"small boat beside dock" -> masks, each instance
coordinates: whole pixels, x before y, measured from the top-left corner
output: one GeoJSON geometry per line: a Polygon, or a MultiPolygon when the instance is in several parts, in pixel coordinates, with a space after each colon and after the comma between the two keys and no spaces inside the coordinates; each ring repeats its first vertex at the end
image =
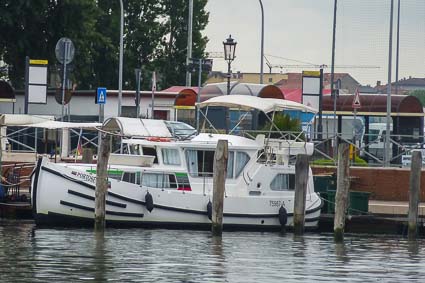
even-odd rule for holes
{"type": "MultiPolygon", "coordinates": [[[[228,140],[229,152],[225,190],[223,222],[224,228],[267,230],[293,226],[295,175],[295,165],[291,157],[301,153],[311,155],[313,151],[313,144],[302,140],[292,140],[260,134],[253,138],[224,134],[201,133],[179,141],[173,138],[165,125],[158,120],[145,120],[118,117],[105,122],[102,130],[117,134],[113,126],[129,126],[133,136],[121,141],[122,154],[112,154],[108,165],[109,185],[106,198],[106,221],[108,225],[123,226],[147,226],[211,228],[211,222],[214,152],[219,140],[228,140]],[[155,138],[144,136],[138,133],[138,129],[145,129],[150,123],[152,127],[145,132],[157,134],[155,138]]],[[[77,164],[53,163],[45,159],[40,159],[32,181],[32,202],[36,225],[93,225],[96,175],[96,168],[94,164],[77,164]]],[[[233,95],[216,97],[202,103],[201,107],[213,106],[239,108],[245,111],[258,110],[266,113],[285,109],[305,111],[315,111],[301,104],[283,100],[233,95]]],[[[305,227],[312,229],[317,228],[322,204],[320,197],[315,193],[311,168],[308,169],[307,195],[305,206],[305,227]]]]}

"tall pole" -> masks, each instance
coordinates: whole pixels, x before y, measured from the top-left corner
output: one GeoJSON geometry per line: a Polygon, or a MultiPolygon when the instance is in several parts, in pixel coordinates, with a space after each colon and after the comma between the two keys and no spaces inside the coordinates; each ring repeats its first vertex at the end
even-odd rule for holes
{"type": "Polygon", "coordinates": [[[64,46],[63,65],[63,80],[62,87],[61,106],[61,120],[63,123],[64,119],[64,111],[65,97],[66,79],[66,71],[68,56],[68,41],[64,41],[64,46]]]}
{"type": "Polygon", "coordinates": [[[338,141],[337,137],[336,128],[336,104],[337,96],[335,91],[334,93],[334,75],[335,53],[336,31],[336,27],[337,5],[337,0],[334,0],[334,5],[333,26],[332,47],[331,78],[330,77],[331,82],[331,95],[333,95],[333,111],[334,109],[333,125],[334,143],[333,156],[336,156],[338,146],[337,145],[337,141],[338,141]]]}
{"type": "Polygon", "coordinates": [[[152,86],[151,103],[151,119],[155,119],[154,110],[155,112],[155,100],[156,82],[156,73],[157,72],[153,71],[152,78],[152,86]]]}
{"type": "Polygon", "coordinates": [[[390,18],[389,41],[389,48],[388,69],[388,73],[387,96],[387,104],[386,127],[385,150],[385,155],[384,164],[385,166],[389,166],[390,162],[390,138],[391,110],[391,85],[392,63],[392,43],[393,37],[392,39],[393,29],[393,16],[394,4],[394,0],[391,0],[390,18]]]}
{"type": "MultiPolygon", "coordinates": [[[[201,79],[202,75],[202,66],[203,60],[201,59],[199,59],[199,66],[198,83],[198,87],[197,100],[198,104],[200,101],[201,83],[202,83],[201,79]]],[[[200,109],[198,105],[196,115],[196,128],[199,133],[199,131],[200,109]]]]}
{"type": "Polygon", "coordinates": [[[318,138],[321,142],[323,135],[323,130],[322,115],[322,111],[323,105],[322,107],[323,101],[323,68],[321,68],[320,71],[320,83],[319,100],[319,104],[318,129],[318,138]]]}
{"type": "Polygon", "coordinates": [[[398,84],[399,66],[399,49],[400,23],[400,0],[398,0],[398,7],[397,24],[397,28],[396,51],[396,68],[395,89],[395,93],[398,94],[398,84]]]}
{"type": "MultiPolygon", "coordinates": [[[[188,34],[187,49],[186,66],[188,66],[190,62],[190,58],[192,57],[192,35],[193,15],[193,0],[189,0],[189,5],[188,28],[188,34]]],[[[191,86],[191,74],[189,70],[187,68],[186,73],[186,86],[191,86]]]]}
{"type": "MultiPolygon", "coordinates": [[[[230,126],[230,109],[228,108],[226,108],[225,113],[226,118],[225,120],[226,124],[225,126],[226,134],[230,133],[229,132],[230,126]]],[[[228,64],[227,82],[227,95],[230,95],[230,87],[231,69],[231,62],[229,59],[228,64]]]]}
{"type": "Polygon", "coordinates": [[[264,56],[264,12],[262,0],[259,0],[260,5],[261,9],[261,17],[262,15],[261,24],[261,50],[260,69],[260,84],[263,84],[263,68],[264,62],[263,64],[264,56]]]}
{"type": "Polygon", "coordinates": [[[121,116],[122,106],[122,83],[123,63],[123,39],[124,19],[123,2],[124,1],[120,0],[120,7],[121,11],[120,18],[120,44],[119,63],[119,83],[118,102],[118,116],[121,116]]]}
{"type": "MultiPolygon", "coordinates": [[[[30,60],[28,56],[26,56],[25,63],[26,64],[25,71],[25,95],[24,110],[24,114],[28,114],[28,109],[29,87],[29,60],[30,60]]],[[[14,102],[13,107],[15,104],[14,102]]],[[[14,115],[14,110],[13,113],[14,115]]]]}
{"type": "Polygon", "coordinates": [[[140,114],[140,92],[141,74],[141,69],[136,69],[136,117],[139,118],[140,114]]]}

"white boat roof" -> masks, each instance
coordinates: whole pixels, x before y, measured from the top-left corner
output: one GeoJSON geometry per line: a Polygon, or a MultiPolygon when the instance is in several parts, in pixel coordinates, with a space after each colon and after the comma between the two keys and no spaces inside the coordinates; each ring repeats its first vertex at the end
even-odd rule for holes
{"type": "Polygon", "coordinates": [[[195,137],[190,141],[197,143],[217,144],[219,140],[227,140],[229,144],[229,146],[248,147],[254,147],[256,148],[263,145],[259,143],[255,140],[254,140],[239,136],[222,134],[215,134],[201,133],[195,137]]]}
{"type": "Polygon", "coordinates": [[[262,98],[254,96],[244,95],[220,95],[212,98],[198,104],[200,108],[211,106],[233,108],[237,108],[241,109],[245,111],[250,111],[256,109],[261,111],[267,113],[274,111],[295,110],[312,113],[317,113],[318,111],[311,107],[295,102],[287,100],[282,99],[266,98],[262,98]]]}
{"type": "Polygon", "coordinates": [[[166,125],[164,120],[145,119],[122,117],[115,117],[111,118],[104,123],[103,130],[113,132],[119,132],[121,135],[129,137],[166,137],[171,138],[172,136],[166,125]]]}
{"type": "Polygon", "coordinates": [[[31,127],[35,128],[56,129],[63,128],[67,129],[72,128],[77,128],[90,129],[95,130],[103,124],[99,123],[82,123],[66,122],[54,121],[54,116],[29,115],[21,114],[2,114],[0,117],[0,124],[3,126],[12,126],[31,127]]]}
{"type": "Polygon", "coordinates": [[[0,117],[0,124],[3,126],[18,126],[30,124],[39,123],[47,121],[52,121],[54,120],[54,116],[42,115],[38,115],[16,114],[1,114],[0,117]]]}
{"type": "Polygon", "coordinates": [[[263,141],[258,141],[239,136],[222,134],[217,134],[201,133],[193,138],[193,139],[185,141],[176,141],[172,140],[168,141],[153,141],[142,139],[130,139],[122,140],[123,143],[128,144],[156,145],[164,147],[206,147],[211,148],[215,146],[218,142],[218,140],[227,140],[230,147],[235,147],[249,149],[257,149],[263,145],[263,141]]]}
{"type": "Polygon", "coordinates": [[[76,128],[96,130],[98,130],[96,129],[102,126],[102,124],[100,123],[75,123],[71,122],[51,121],[46,121],[44,122],[32,124],[24,125],[22,126],[28,127],[32,127],[50,129],[58,129],[65,128],[63,129],[76,128]]]}

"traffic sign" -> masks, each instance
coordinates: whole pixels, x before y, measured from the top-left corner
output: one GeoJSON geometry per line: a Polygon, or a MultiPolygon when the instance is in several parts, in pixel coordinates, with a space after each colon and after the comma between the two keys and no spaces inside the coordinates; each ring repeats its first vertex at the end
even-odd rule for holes
{"type": "Polygon", "coordinates": [[[360,95],[359,91],[358,90],[357,88],[356,90],[352,104],[352,108],[354,109],[358,109],[361,108],[360,95]]]}
{"type": "Polygon", "coordinates": [[[100,88],[97,88],[97,93],[95,101],[96,104],[105,104],[106,102],[107,93],[107,89],[102,87],[98,87],[100,88]]]}
{"type": "Polygon", "coordinates": [[[75,48],[72,41],[68,38],[60,38],[56,45],[55,50],[55,54],[58,61],[62,64],[69,64],[73,60],[75,52],[75,48]]]}

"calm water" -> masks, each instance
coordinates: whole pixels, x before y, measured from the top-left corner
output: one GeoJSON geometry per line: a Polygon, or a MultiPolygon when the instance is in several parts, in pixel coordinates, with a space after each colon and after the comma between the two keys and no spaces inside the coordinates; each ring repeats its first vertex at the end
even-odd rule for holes
{"type": "Polygon", "coordinates": [[[222,239],[211,237],[208,231],[145,230],[141,229],[108,229],[102,237],[87,229],[35,229],[33,222],[7,222],[0,220],[0,282],[7,282],[144,282],[319,282],[425,282],[425,273],[424,240],[412,242],[396,237],[347,236],[344,244],[335,244],[330,234],[308,234],[302,237],[296,237],[292,234],[241,232],[224,232],[222,239]]]}

